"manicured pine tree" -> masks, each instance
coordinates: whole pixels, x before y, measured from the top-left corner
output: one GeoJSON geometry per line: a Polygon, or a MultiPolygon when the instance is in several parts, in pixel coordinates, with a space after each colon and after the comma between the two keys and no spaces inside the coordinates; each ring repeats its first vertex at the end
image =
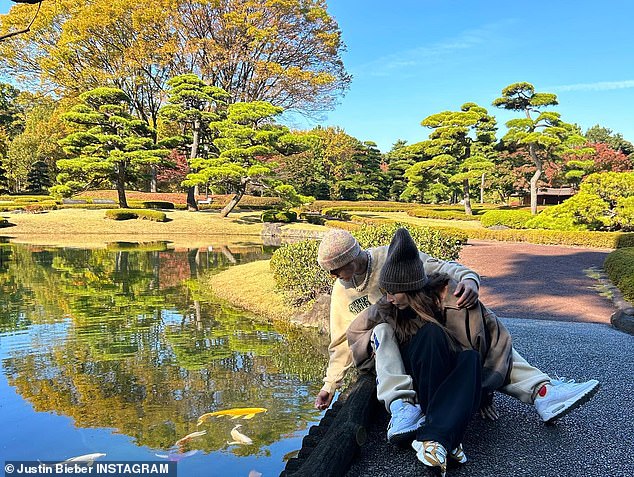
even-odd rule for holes
{"type": "Polygon", "coordinates": [[[120,208],[128,208],[125,192],[126,184],[142,175],[144,166],[162,164],[170,151],[156,147],[152,138],[153,130],[147,123],[130,115],[130,99],[121,89],[103,87],[91,90],[80,95],[81,102],[62,117],[77,129],[59,142],[71,158],[59,160],[57,166],[60,172],[57,178],[58,185],[51,188],[51,193],[64,196],[69,196],[79,191],[115,185],[118,195],[120,208]]]}
{"type": "MultiPolygon", "coordinates": [[[[182,132],[181,136],[170,138],[172,144],[177,145],[187,152],[190,173],[195,173],[192,164],[199,158],[202,145],[213,147],[213,138],[217,136],[210,128],[211,124],[219,121],[223,118],[228,94],[220,88],[207,85],[196,74],[184,74],[172,78],[167,82],[169,89],[168,104],[160,109],[160,115],[168,120],[176,122],[181,128],[182,132]]],[[[187,202],[188,210],[198,210],[195,198],[195,186],[201,184],[195,181],[187,186],[187,202]]],[[[209,152],[214,154],[218,150],[209,152]]]]}
{"type": "Polygon", "coordinates": [[[507,122],[508,132],[502,140],[506,143],[526,147],[534,166],[535,171],[530,180],[531,212],[534,216],[537,212],[537,192],[538,182],[544,170],[543,160],[540,156],[540,151],[547,160],[561,161],[564,154],[582,154],[588,151],[583,148],[575,148],[585,143],[585,138],[579,134],[574,125],[566,123],[560,119],[560,114],[552,111],[540,111],[544,108],[558,104],[556,95],[551,93],[536,93],[533,85],[525,82],[520,82],[509,85],[502,90],[502,96],[493,101],[494,106],[505,109],[524,113],[525,118],[513,119],[507,122]]]}

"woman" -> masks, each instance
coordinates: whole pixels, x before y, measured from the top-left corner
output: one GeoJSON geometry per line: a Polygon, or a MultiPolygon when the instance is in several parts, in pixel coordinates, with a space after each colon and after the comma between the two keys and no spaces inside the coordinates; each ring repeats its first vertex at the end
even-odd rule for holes
{"type": "Polygon", "coordinates": [[[465,463],[467,459],[462,449],[462,440],[467,424],[482,402],[490,403],[492,392],[507,383],[511,368],[512,346],[510,335],[496,317],[480,303],[468,309],[457,307],[452,291],[455,285],[446,274],[426,275],[415,244],[407,230],[402,228],[396,232],[388,250],[387,259],[378,279],[386,296],[356,317],[348,331],[348,338],[356,365],[363,370],[369,368],[373,358],[370,340],[372,329],[378,324],[387,323],[394,329],[406,369],[413,379],[419,403],[426,416],[424,423],[417,431],[412,447],[417,451],[417,458],[427,466],[438,468],[444,477],[446,470],[448,457],[460,463],[465,463]]]}

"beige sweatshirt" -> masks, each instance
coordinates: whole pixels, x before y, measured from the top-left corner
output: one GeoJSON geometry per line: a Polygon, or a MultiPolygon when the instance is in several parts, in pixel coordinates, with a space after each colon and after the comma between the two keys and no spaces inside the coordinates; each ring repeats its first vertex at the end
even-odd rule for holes
{"type": "MultiPolygon", "coordinates": [[[[332,394],[341,383],[346,372],[353,365],[352,354],[348,346],[346,331],[351,323],[359,313],[378,301],[383,296],[379,290],[379,275],[387,257],[388,245],[369,249],[371,259],[368,282],[364,289],[357,291],[352,283],[337,279],[334,284],[331,297],[330,314],[330,329],[331,341],[329,347],[329,362],[322,390],[332,394]]],[[[479,275],[456,262],[439,260],[419,251],[427,276],[436,273],[446,273],[457,282],[467,279],[472,279],[479,285],[479,275]]]]}

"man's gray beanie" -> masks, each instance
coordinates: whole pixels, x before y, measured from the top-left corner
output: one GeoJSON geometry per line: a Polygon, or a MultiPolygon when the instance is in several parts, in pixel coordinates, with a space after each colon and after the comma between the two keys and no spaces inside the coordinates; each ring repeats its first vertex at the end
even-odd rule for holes
{"type": "Polygon", "coordinates": [[[386,261],[380,273],[379,280],[379,286],[391,294],[417,290],[421,289],[426,281],[426,275],[423,263],[419,256],[419,252],[415,243],[408,231],[404,228],[399,228],[396,232],[389,246],[386,261]]]}

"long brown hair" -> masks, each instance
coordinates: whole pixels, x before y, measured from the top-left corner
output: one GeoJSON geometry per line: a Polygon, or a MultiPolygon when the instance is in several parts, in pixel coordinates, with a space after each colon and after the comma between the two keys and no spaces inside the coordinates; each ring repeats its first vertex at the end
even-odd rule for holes
{"type": "Polygon", "coordinates": [[[450,279],[448,275],[444,273],[436,273],[429,276],[421,289],[405,293],[408,295],[410,307],[414,310],[419,317],[425,321],[431,322],[444,327],[444,321],[441,304],[442,300],[442,293],[448,284],[450,279]]]}
{"type": "Polygon", "coordinates": [[[426,281],[422,288],[417,290],[404,292],[408,297],[409,306],[421,321],[416,320],[412,320],[411,316],[401,313],[392,303],[385,301],[381,303],[380,308],[385,313],[390,316],[393,321],[394,330],[398,341],[401,343],[408,341],[422,325],[421,322],[426,323],[432,323],[441,327],[450,340],[453,341],[451,333],[445,328],[441,302],[442,302],[442,294],[448,284],[450,279],[448,275],[443,273],[436,273],[427,277],[426,281]]]}

